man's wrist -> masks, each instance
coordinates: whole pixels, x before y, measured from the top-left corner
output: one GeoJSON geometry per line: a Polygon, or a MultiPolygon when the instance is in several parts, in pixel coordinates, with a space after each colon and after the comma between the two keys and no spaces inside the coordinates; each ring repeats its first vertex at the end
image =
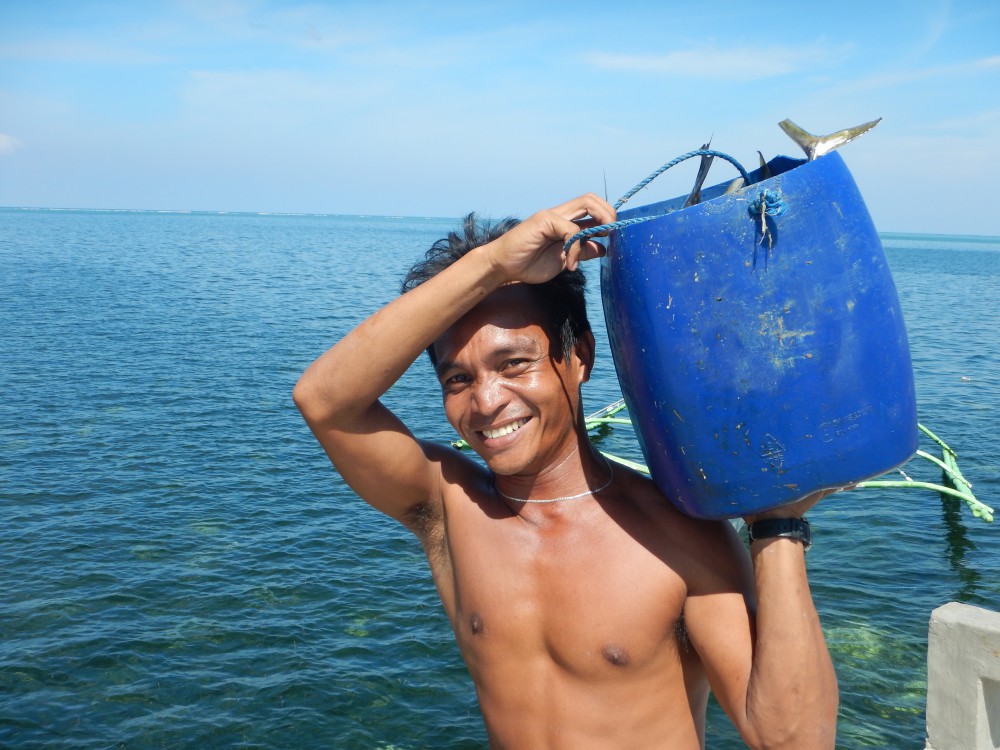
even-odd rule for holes
{"type": "Polygon", "coordinates": [[[809,549],[812,544],[811,528],[809,522],[804,518],[765,518],[754,522],[748,525],[748,536],[750,544],[771,539],[783,538],[793,540],[803,544],[805,550],[809,549]]]}
{"type": "Polygon", "coordinates": [[[510,276],[508,271],[499,259],[503,255],[502,244],[509,239],[503,235],[490,242],[476,247],[467,254],[469,256],[478,257],[481,262],[485,264],[484,282],[494,290],[515,281],[510,276]]]}

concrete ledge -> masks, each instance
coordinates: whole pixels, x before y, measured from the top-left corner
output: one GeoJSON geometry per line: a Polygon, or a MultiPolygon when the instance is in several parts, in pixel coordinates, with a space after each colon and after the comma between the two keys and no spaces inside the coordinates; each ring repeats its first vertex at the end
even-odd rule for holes
{"type": "Polygon", "coordinates": [[[935,609],[930,618],[928,647],[927,737],[926,750],[1000,750],[1000,614],[976,607],[953,602],[935,609]]]}

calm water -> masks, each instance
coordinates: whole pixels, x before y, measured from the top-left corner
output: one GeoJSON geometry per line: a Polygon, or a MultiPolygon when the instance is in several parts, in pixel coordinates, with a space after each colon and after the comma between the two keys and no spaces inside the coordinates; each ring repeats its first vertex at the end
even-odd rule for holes
{"type": "MultiPolygon", "coordinates": [[[[481,748],[486,744],[475,698],[414,538],[357,500],[330,467],[290,403],[291,387],[307,364],[366,314],[394,295],[402,271],[455,222],[435,219],[0,210],[0,586],[0,747],[131,748],[481,748]]],[[[827,502],[812,513],[817,539],[809,561],[814,590],[842,684],[841,747],[922,748],[927,622],[932,609],[952,599],[1000,609],[1000,524],[988,526],[924,491],[859,490],[827,502]]],[[[889,234],[884,239],[909,325],[922,419],[960,451],[960,462],[983,501],[1000,507],[1000,462],[995,424],[1000,400],[1000,239],[889,234]]],[[[387,398],[419,435],[449,440],[430,366],[421,360],[387,398]]],[[[604,341],[586,401],[593,410],[619,397],[604,341]]],[[[709,748],[741,747],[727,721],[712,710],[709,748]]],[[[636,454],[628,434],[606,439],[612,450],[636,454]]],[[[590,302],[595,321],[601,321],[595,283],[590,302]]]]}

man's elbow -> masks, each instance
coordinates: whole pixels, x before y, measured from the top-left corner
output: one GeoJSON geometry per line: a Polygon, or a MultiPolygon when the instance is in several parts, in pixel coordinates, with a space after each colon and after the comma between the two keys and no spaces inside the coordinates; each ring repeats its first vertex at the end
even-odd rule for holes
{"type": "Polygon", "coordinates": [[[359,399],[350,395],[340,384],[338,380],[327,375],[319,375],[307,369],[294,386],[292,393],[292,400],[309,427],[315,431],[325,431],[351,424],[357,417],[359,399]]]}
{"type": "Polygon", "coordinates": [[[320,419],[319,407],[323,400],[314,379],[308,370],[299,378],[292,391],[292,398],[293,402],[306,421],[311,424],[320,419]]]}

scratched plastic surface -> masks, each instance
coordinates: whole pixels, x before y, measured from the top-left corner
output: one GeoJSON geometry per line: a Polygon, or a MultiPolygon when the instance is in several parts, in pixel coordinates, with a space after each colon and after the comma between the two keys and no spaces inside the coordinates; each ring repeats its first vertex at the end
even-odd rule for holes
{"type": "Polygon", "coordinates": [[[778,156],[769,165],[774,176],[729,196],[724,194],[728,181],[705,191],[702,204],[678,211],[685,197],[620,212],[619,218],[657,214],[661,217],[613,232],[601,271],[603,304],[617,373],[646,460],[657,485],[686,514],[706,518],[735,517],[791,503],[815,491],[848,485],[886,472],[910,459],[917,446],[916,411],[910,350],[896,292],[879,238],[859,192],[839,153],[807,163],[778,156]],[[779,190],[785,213],[764,219],[750,206],[764,189],[779,190]]]}

